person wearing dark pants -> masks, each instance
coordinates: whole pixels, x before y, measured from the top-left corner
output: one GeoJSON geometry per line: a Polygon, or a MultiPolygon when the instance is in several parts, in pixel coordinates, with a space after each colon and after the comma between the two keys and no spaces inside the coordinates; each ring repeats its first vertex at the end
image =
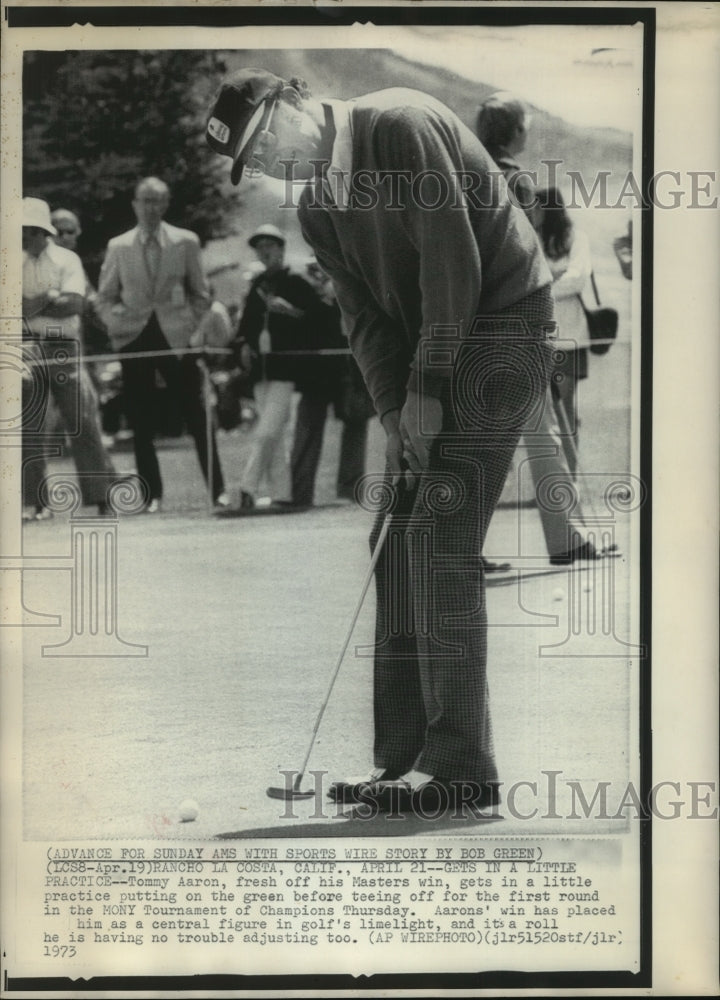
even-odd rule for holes
{"type": "MultiPolygon", "coordinates": [[[[435,786],[417,803],[432,812],[434,801],[456,781],[478,786],[480,805],[492,805],[498,773],[494,756],[488,687],[483,665],[487,659],[487,610],[484,595],[485,561],[472,554],[480,552],[522,432],[522,416],[537,413],[537,403],[548,383],[552,353],[540,327],[553,314],[549,290],[541,288],[506,311],[508,319],[501,326],[501,311],[481,334],[464,342],[458,353],[452,383],[441,389],[442,427],[430,446],[428,469],[412,489],[401,484],[389,536],[376,569],[377,606],[374,671],[374,757],[377,770],[390,782],[420,774],[436,777],[435,786]],[[495,372],[484,381],[482,405],[467,395],[462,368],[476,368],[487,351],[493,351],[495,372]],[[500,332],[505,343],[500,350],[492,343],[494,330],[500,332]]],[[[382,527],[383,516],[377,518],[369,542],[373,551],[382,527]]],[[[403,793],[403,786],[387,788],[386,801],[392,807],[392,793],[403,793]]],[[[338,797],[343,798],[345,783],[339,782],[338,797]]]]}
{"type": "Polygon", "coordinates": [[[336,413],[342,421],[343,425],[341,435],[339,460],[336,487],[337,498],[353,501],[356,497],[356,490],[365,472],[366,466],[366,455],[368,436],[368,422],[371,414],[357,416],[353,414],[342,416],[338,413],[338,407],[336,403],[336,413]]]}
{"type": "Polygon", "coordinates": [[[275,226],[267,223],[260,226],[247,240],[265,269],[253,279],[245,300],[234,345],[239,362],[253,383],[258,416],[241,478],[240,509],[252,510],[263,489],[267,489],[275,508],[298,509],[312,504],[315,474],[322,444],[324,421],[318,423],[317,407],[310,406],[310,397],[314,398],[317,380],[313,358],[308,355],[316,346],[317,311],[321,301],[305,277],[285,264],[286,236],[275,226]],[[292,422],[292,404],[296,387],[309,397],[296,413],[294,457],[292,463],[287,455],[286,437],[292,422]]]}
{"type": "Polygon", "coordinates": [[[133,207],[139,225],[109,242],[101,271],[96,303],[98,314],[106,325],[114,349],[120,353],[123,372],[125,405],[133,431],[138,475],[143,479],[148,493],[147,512],[159,511],[164,489],[154,445],[153,405],[156,370],[162,375],[171,393],[176,395],[195,443],[203,475],[208,478],[207,437],[211,438],[213,475],[210,487],[216,506],[228,506],[215,440],[215,427],[207,427],[203,396],[202,374],[195,357],[184,353],[210,304],[210,294],[201,264],[199,239],[195,233],[169,225],[162,220],[170,204],[170,190],[162,180],[149,176],[136,185],[133,207]],[[148,356],[130,359],[127,355],[140,353],[148,356]]]}
{"type": "Polygon", "coordinates": [[[341,315],[330,279],[322,270],[315,259],[311,258],[306,265],[307,276],[318,297],[318,304],[314,312],[312,343],[316,356],[300,363],[296,384],[301,393],[292,455],[293,497],[301,498],[307,504],[312,503],[315,479],[321,456],[323,437],[329,405],[332,404],[335,415],[342,423],[340,450],[336,480],[336,494],[339,499],[354,500],[356,488],[365,471],[368,420],[374,413],[373,405],[356,362],[348,353],[348,341],[342,332],[341,315]],[[322,355],[327,350],[335,353],[322,355]]]}
{"type": "Polygon", "coordinates": [[[320,461],[330,398],[321,391],[317,392],[301,392],[296,411],[296,420],[291,457],[292,503],[298,507],[308,507],[313,505],[314,501],[316,476],[320,461]]]}
{"type": "MultiPolygon", "coordinates": [[[[448,108],[427,94],[394,88],[347,101],[315,100],[301,80],[286,81],[259,69],[243,69],[232,74],[219,89],[206,130],[210,147],[234,160],[230,178],[237,183],[246,164],[263,168],[268,175],[305,181],[297,211],[303,235],[333,283],[350,344],[386,433],[386,492],[400,491],[376,570],[377,600],[374,684],[375,768],[365,779],[336,781],[329,792],[336,801],[422,814],[431,799],[491,809],[499,803],[499,773],[495,759],[487,680],[487,626],[482,546],[521,432],[546,395],[550,361],[549,332],[554,328],[550,273],[532,225],[496,181],[497,167],[476,137],[448,108]],[[400,185],[383,184],[392,175],[400,185]]],[[[386,521],[380,510],[369,543],[374,546],[386,521]]]]}
{"type": "MultiPolygon", "coordinates": [[[[153,314],[139,337],[120,352],[127,413],[134,435],[134,448],[138,474],[147,485],[150,501],[163,499],[163,484],[154,442],[157,407],[155,383],[156,371],[163,378],[169,397],[176,405],[194,442],[203,476],[208,481],[208,458],[206,413],[203,397],[203,375],[193,355],[178,356],[166,354],[154,357],[154,352],[168,352],[169,346],[153,314]],[[123,358],[124,353],[148,353],[148,358],[123,358]]],[[[224,492],[224,483],[214,434],[212,434],[212,495],[216,499],[224,492]]]]}

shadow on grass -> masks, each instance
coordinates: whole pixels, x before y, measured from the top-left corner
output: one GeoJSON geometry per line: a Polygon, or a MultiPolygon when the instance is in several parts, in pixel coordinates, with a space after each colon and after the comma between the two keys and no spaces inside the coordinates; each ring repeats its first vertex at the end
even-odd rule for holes
{"type": "Polygon", "coordinates": [[[340,822],[298,822],[291,809],[285,818],[279,818],[279,824],[218,834],[213,839],[294,838],[308,837],[329,838],[384,837],[430,834],[441,831],[462,833],[492,827],[504,819],[500,814],[486,815],[465,811],[461,814],[449,812],[434,818],[394,813],[385,813],[365,818],[356,815],[351,811],[339,812],[328,817],[340,822]]]}

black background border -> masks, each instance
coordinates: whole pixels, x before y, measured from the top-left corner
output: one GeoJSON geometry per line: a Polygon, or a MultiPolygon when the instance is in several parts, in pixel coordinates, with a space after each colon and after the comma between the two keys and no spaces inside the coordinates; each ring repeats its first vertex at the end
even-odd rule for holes
{"type": "MultiPolygon", "coordinates": [[[[382,25],[454,25],[511,26],[529,24],[617,25],[643,23],[644,33],[642,166],[641,191],[651,192],[654,163],[655,8],[651,7],[505,7],[441,5],[429,7],[414,3],[407,6],[366,7],[330,6],[154,6],[10,6],[5,8],[6,29],[69,27],[75,24],[99,27],[155,27],[348,26],[358,22],[382,25]]],[[[640,967],[637,973],[587,971],[384,974],[356,977],[348,975],[264,975],[126,976],[73,979],[58,977],[12,977],[5,969],[3,989],[27,994],[61,992],[76,995],[104,992],[147,993],[151,991],[225,990],[244,991],[337,991],[434,989],[635,989],[652,986],[652,819],[636,819],[640,824],[640,967]]],[[[653,206],[643,204],[641,233],[642,263],[641,277],[642,367],[640,398],[640,476],[648,491],[640,514],[640,641],[647,653],[641,672],[639,697],[640,749],[640,800],[647,803],[652,781],[651,696],[652,500],[648,485],[652,482],[652,448],[653,206]]]]}

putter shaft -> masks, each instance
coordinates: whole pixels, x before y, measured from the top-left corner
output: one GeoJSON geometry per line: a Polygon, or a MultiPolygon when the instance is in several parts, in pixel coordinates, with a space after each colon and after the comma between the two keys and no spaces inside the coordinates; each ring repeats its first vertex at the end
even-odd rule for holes
{"type": "Polygon", "coordinates": [[[377,542],[375,546],[357,605],[354,613],[344,642],[331,676],[326,695],[318,713],[312,733],[311,740],[300,771],[292,788],[297,791],[305,773],[318,731],[327,706],[343,660],[348,647],[368,589],[372,580],[376,565],[386,540],[392,518],[389,512],[385,517],[377,542]]]}

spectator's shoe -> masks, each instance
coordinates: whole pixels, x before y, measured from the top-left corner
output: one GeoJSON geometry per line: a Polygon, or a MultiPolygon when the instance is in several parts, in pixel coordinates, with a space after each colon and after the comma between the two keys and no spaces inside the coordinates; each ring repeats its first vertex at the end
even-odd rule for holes
{"type": "Polygon", "coordinates": [[[254,511],[257,505],[253,496],[242,489],[239,496],[239,504],[235,507],[231,506],[230,501],[227,494],[221,494],[216,500],[213,512],[217,517],[226,518],[231,518],[240,516],[254,511]]]}
{"type": "Polygon", "coordinates": [[[54,517],[53,511],[46,507],[42,506],[38,506],[35,511],[34,520],[40,521],[49,520],[54,517]]]}
{"type": "Polygon", "coordinates": [[[162,501],[158,498],[152,498],[147,504],[145,508],[145,512],[149,514],[154,514],[162,512],[162,501]]]}
{"type": "Polygon", "coordinates": [[[500,563],[491,561],[482,556],[483,569],[485,573],[498,572],[508,572],[512,567],[510,562],[504,562],[500,563]]]}
{"type": "Polygon", "coordinates": [[[596,561],[608,557],[615,558],[620,556],[621,554],[617,545],[613,544],[601,550],[596,549],[592,542],[587,541],[564,553],[549,556],[549,561],[551,565],[570,565],[577,561],[596,561]]]}
{"type": "Polygon", "coordinates": [[[37,511],[34,506],[24,506],[22,512],[22,522],[29,522],[35,520],[36,515],[37,511]]]}
{"type": "Polygon", "coordinates": [[[340,802],[345,804],[358,802],[361,795],[376,788],[379,782],[399,779],[399,772],[395,770],[382,768],[376,768],[368,776],[351,778],[333,782],[328,791],[328,798],[336,802],[340,802]]]}
{"type": "Polygon", "coordinates": [[[239,500],[239,510],[253,510],[256,505],[255,498],[249,493],[241,489],[239,500]]]}

